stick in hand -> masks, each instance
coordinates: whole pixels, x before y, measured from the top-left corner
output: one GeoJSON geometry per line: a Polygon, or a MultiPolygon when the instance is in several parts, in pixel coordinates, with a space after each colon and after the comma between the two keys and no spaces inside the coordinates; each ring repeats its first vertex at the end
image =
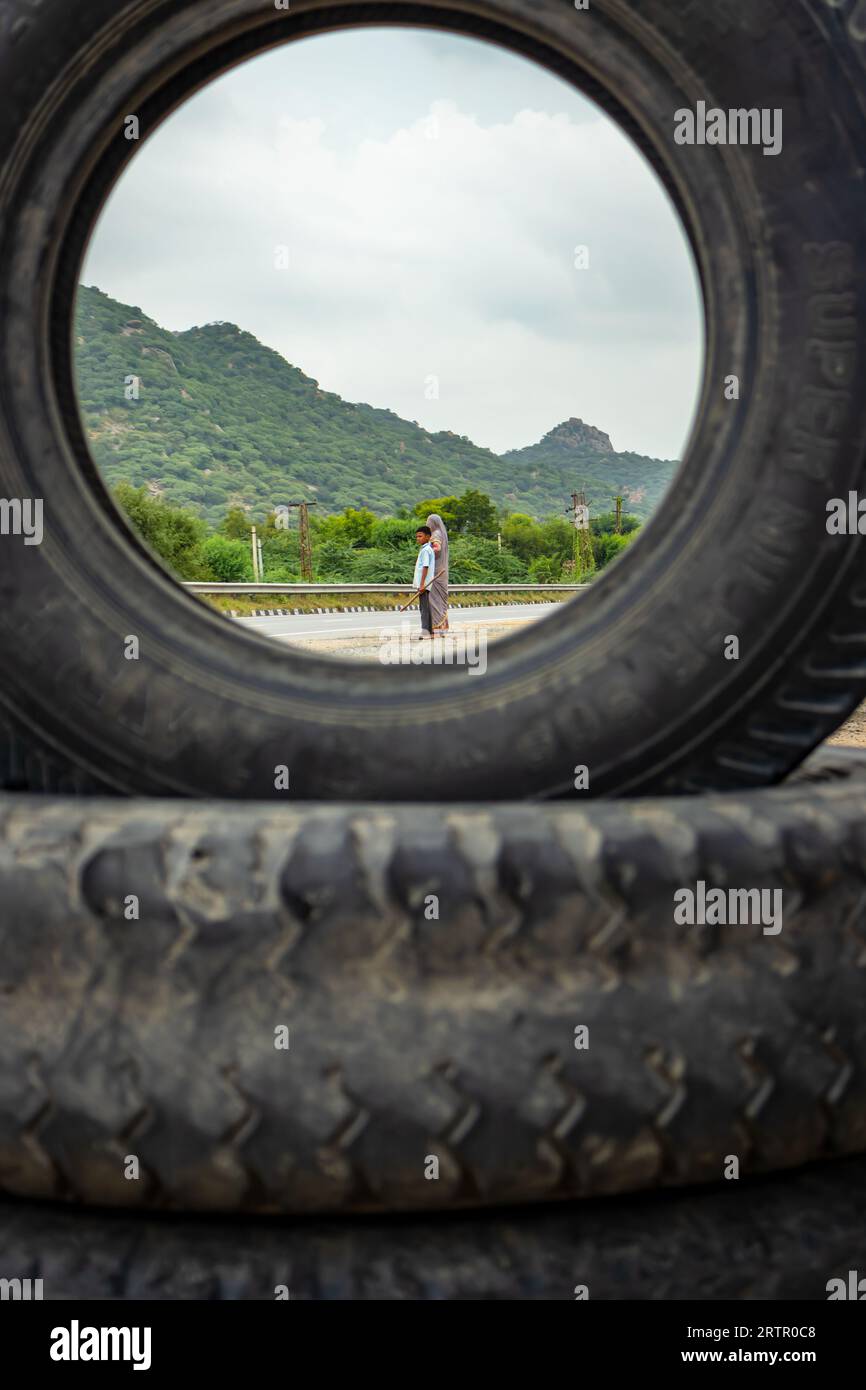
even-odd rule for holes
{"type": "Polygon", "coordinates": [[[405,612],[419,596],[423,592],[427,591],[437,582],[438,576],[434,576],[434,578],[429,585],[427,585],[425,590],[420,589],[415,592],[407,603],[398,609],[398,612],[405,612]]]}

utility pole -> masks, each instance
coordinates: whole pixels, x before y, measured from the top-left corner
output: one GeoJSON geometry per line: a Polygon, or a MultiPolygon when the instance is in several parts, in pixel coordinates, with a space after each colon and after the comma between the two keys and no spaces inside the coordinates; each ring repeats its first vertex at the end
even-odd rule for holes
{"type": "Polygon", "coordinates": [[[260,563],[260,555],[257,537],[256,527],[254,525],[251,529],[252,565],[254,582],[261,582],[260,563]]]}
{"type": "Polygon", "coordinates": [[[300,544],[300,551],[301,573],[302,579],[312,583],[313,576],[311,542],[310,538],[308,506],[307,501],[302,501],[299,506],[300,544]]]}
{"type": "Polygon", "coordinates": [[[298,508],[299,514],[299,532],[301,579],[311,583],[313,578],[312,561],[312,553],[309,522],[309,506],[317,504],[304,501],[298,501],[282,504],[286,510],[298,508]]]}
{"type": "Polygon", "coordinates": [[[595,564],[589,522],[589,508],[584,490],[572,493],[572,508],[575,533],[574,550],[575,576],[576,582],[581,582],[595,571],[595,564]]]}
{"type": "Polygon", "coordinates": [[[615,533],[618,535],[622,534],[622,512],[623,496],[617,495],[615,499],[616,514],[615,533]]]}

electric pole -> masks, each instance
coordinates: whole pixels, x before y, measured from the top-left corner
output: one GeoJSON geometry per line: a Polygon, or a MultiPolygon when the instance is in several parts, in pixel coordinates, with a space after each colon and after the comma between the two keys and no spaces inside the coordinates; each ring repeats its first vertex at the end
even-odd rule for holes
{"type": "Polygon", "coordinates": [[[622,534],[622,511],[623,497],[618,494],[615,498],[616,515],[615,532],[618,535],[622,534]]]}
{"type": "Polygon", "coordinates": [[[308,503],[304,500],[299,506],[300,550],[301,578],[311,583],[313,578],[311,541],[309,527],[308,503]]]}
{"type": "Polygon", "coordinates": [[[260,553],[258,544],[256,526],[251,527],[251,542],[252,558],[253,578],[254,582],[261,582],[260,565],[260,553]]]}
{"type": "Polygon", "coordinates": [[[315,502],[299,501],[283,504],[286,510],[298,508],[299,514],[299,534],[301,579],[311,583],[313,578],[312,561],[312,553],[309,522],[308,506],[315,505],[315,502]]]}
{"type": "Polygon", "coordinates": [[[574,551],[575,581],[581,582],[595,571],[595,565],[589,521],[589,509],[585,493],[582,489],[581,491],[572,493],[572,502],[573,522],[575,530],[574,551]]]}

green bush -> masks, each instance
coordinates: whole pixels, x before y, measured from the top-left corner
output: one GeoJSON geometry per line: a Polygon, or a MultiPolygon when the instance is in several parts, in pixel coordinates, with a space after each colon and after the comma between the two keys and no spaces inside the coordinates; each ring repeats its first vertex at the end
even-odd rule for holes
{"type": "Polygon", "coordinates": [[[501,532],[503,540],[511,551],[527,564],[541,555],[544,542],[540,525],[529,515],[515,512],[505,520],[501,532]]]}
{"type": "Polygon", "coordinates": [[[235,507],[229,509],[218,528],[221,534],[231,539],[249,541],[251,530],[251,521],[243,508],[235,507]]]}
{"type": "Polygon", "coordinates": [[[628,535],[619,535],[611,533],[601,535],[593,538],[593,549],[597,569],[601,569],[618,556],[631,542],[637,532],[633,532],[628,535]]]}
{"type": "Polygon", "coordinates": [[[547,557],[541,557],[531,562],[529,566],[529,580],[534,583],[557,583],[561,581],[561,565],[557,560],[547,557]]]}
{"type": "Polygon", "coordinates": [[[253,582],[251,546],[241,539],[232,539],[220,534],[215,534],[206,540],[201,547],[202,557],[213,579],[218,582],[253,582]]]}
{"type": "MultiPolygon", "coordinates": [[[[615,512],[606,512],[591,517],[590,526],[593,535],[598,536],[605,534],[615,534],[616,519],[615,512]]],[[[621,534],[626,535],[639,528],[641,522],[636,516],[624,513],[621,518],[621,534]]]]}
{"type": "Polygon", "coordinates": [[[415,518],[404,519],[389,517],[375,522],[371,530],[370,538],[372,546],[378,549],[415,549],[417,523],[415,518]]]}
{"type": "Polygon", "coordinates": [[[201,545],[208,533],[205,524],[191,512],[179,507],[170,506],[149,494],[145,486],[136,489],[123,483],[114,489],[114,497],[134,528],[146,543],[181,579],[190,580],[202,577],[203,565],[201,545]]]}
{"type": "Polygon", "coordinates": [[[372,583],[410,583],[413,577],[415,557],[414,553],[405,555],[392,549],[386,550],[371,550],[355,552],[352,558],[351,578],[357,582],[372,583]]]}

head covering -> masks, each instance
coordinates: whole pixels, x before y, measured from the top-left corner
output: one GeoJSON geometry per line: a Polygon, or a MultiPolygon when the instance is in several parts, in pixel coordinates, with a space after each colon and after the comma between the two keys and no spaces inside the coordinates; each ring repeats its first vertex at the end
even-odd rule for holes
{"type": "Polygon", "coordinates": [[[439,542],[440,550],[436,557],[436,573],[444,572],[447,580],[448,556],[448,535],[446,527],[441,517],[437,514],[429,514],[426,523],[430,528],[432,533],[432,539],[439,542]]]}
{"type": "Polygon", "coordinates": [[[449,584],[448,565],[448,550],[449,546],[447,530],[440,515],[432,514],[426,519],[432,533],[431,540],[439,545],[439,550],[436,554],[434,580],[430,589],[429,603],[433,630],[448,630],[448,588],[449,584]]]}

